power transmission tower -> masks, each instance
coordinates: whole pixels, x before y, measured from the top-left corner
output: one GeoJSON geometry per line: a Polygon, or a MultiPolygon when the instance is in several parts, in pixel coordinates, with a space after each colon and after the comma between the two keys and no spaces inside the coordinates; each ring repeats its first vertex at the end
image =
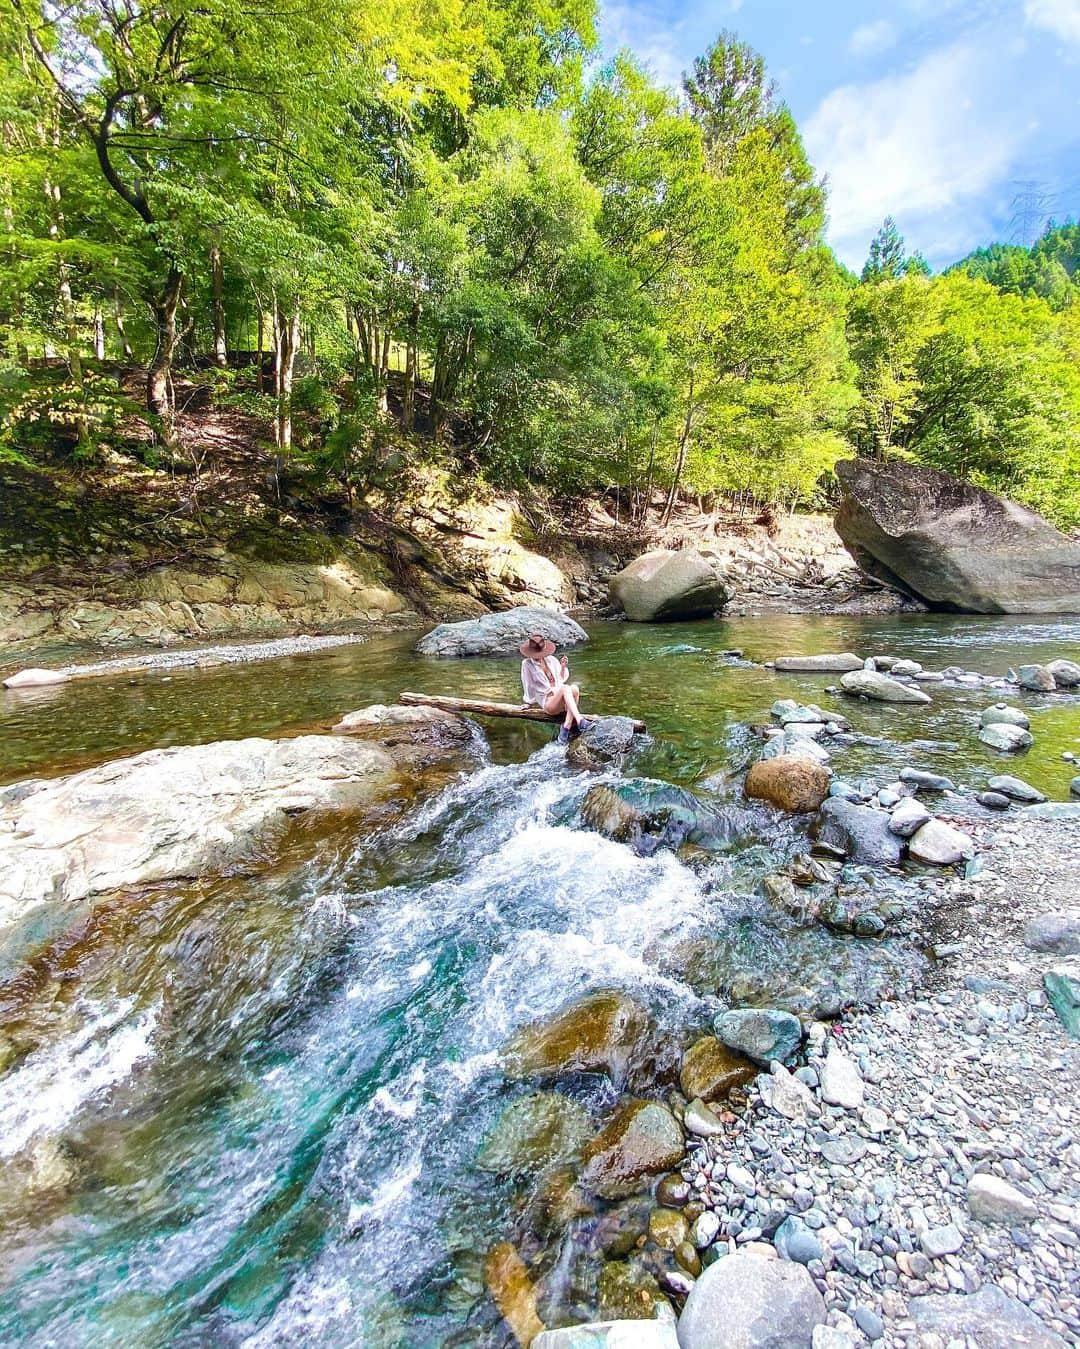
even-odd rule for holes
{"type": "Polygon", "coordinates": [[[1016,191],[1011,201],[1012,215],[1010,222],[1010,241],[1030,248],[1042,234],[1051,215],[1056,199],[1055,195],[1047,190],[1046,185],[1036,180],[1023,180],[1013,183],[1016,191]]]}

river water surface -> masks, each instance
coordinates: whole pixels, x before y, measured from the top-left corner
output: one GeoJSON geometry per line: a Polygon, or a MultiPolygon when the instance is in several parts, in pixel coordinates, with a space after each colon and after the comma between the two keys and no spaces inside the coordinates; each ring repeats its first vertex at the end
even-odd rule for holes
{"type": "MultiPolygon", "coordinates": [[[[475,1168],[476,1150],[507,1104],[525,1091],[503,1079],[498,1049],[519,1026],[594,988],[619,987],[650,1007],[660,1043],[685,1041],[729,997],[800,999],[837,987],[850,1000],[904,990],[923,958],[906,940],[865,941],[793,926],[757,897],[761,877],[806,841],[762,811],[751,812],[730,848],[717,854],[645,857],[581,827],[577,807],[591,781],[568,771],[545,726],[490,722],[478,768],[387,828],[360,835],[340,827],[236,876],[159,886],[63,912],[38,910],[0,956],[0,1344],[25,1345],[503,1345],[507,1335],[482,1287],[482,1256],[494,1242],[521,1235],[528,1193],[475,1168]]],[[[774,698],[793,695],[841,710],[871,741],[838,752],[835,771],[885,781],[905,762],[947,772],[960,786],[980,788],[991,773],[1012,770],[1061,800],[1075,771],[1061,756],[1080,747],[1079,700],[1023,695],[1037,744],[1007,764],[975,739],[986,691],[933,688],[930,709],[876,707],[827,694],[828,677],[777,676],[750,663],[790,653],[850,649],[999,674],[1027,659],[1080,658],[1080,624],[911,616],[888,620],[787,617],[662,627],[598,624],[571,662],[592,709],[644,716],[651,733],[625,770],[735,801],[734,775],[755,753],[747,723],[766,721],[774,698]]],[[[410,654],[414,635],[401,634],[327,652],[261,664],[90,681],[0,697],[0,781],[61,772],[148,747],[304,729],[406,689],[517,699],[516,661],[425,661],[410,654]]],[[[616,1100],[608,1082],[591,1079],[570,1086],[597,1122],[616,1100]]],[[[588,1290],[566,1290],[568,1315],[589,1315],[588,1290]]]]}

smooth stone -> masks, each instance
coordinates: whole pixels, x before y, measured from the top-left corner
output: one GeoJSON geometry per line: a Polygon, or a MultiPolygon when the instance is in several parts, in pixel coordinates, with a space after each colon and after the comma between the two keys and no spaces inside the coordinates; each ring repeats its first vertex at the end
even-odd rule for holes
{"type": "Polygon", "coordinates": [[[823,1253],[823,1248],[819,1239],[801,1218],[791,1215],[783,1221],[777,1229],[773,1238],[774,1247],[783,1258],[794,1261],[802,1265],[807,1265],[814,1260],[821,1260],[823,1253]]]}
{"type": "Polygon", "coordinates": [[[870,1308],[863,1306],[858,1306],[852,1314],[853,1319],[869,1340],[874,1341],[881,1339],[885,1332],[884,1322],[878,1314],[870,1308]]]}
{"type": "Polygon", "coordinates": [[[827,844],[841,847],[852,861],[873,864],[894,865],[900,861],[903,846],[900,840],[889,828],[890,817],[886,812],[855,804],[840,798],[827,798],[822,805],[820,815],[819,837],[827,844]]]}
{"type": "Polygon", "coordinates": [[[689,1103],[684,1113],[683,1123],[686,1130],[698,1137],[707,1137],[719,1135],[723,1132],[723,1126],[716,1116],[702,1100],[694,1100],[689,1103]]]}
{"type": "Polygon", "coordinates": [[[1024,944],[1032,950],[1059,955],[1080,954],[1080,910],[1052,912],[1036,916],[1029,921],[1024,930],[1024,944]]]}
{"type": "Polygon", "coordinates": [[[863,660],[851,653],[832,653],[806,656],[777,657],[772,664],[778,672],[809,673],[819,672],[828,673],[845,673],[863,669],[863,660]]]}
{"type": "Polygon", "coordinates": [[[1005,723],[993,723],[982,727],[978,736],[980,742],[999,752],[1012,753],[1028,748],[1035,742],[1031,732],[1018,726],[1005,723]]]}
{"type": "Polygon", "coordinates": [[[857,1109],[862,1106],[865,1094],[865,1086],[857,1062],[839,1049],[831,1045],[820,1071],[820,1088],[822,1097],[827,1103],[849,1109],[857,1109]]]}
{"type": "Polygon", "coordinates": [[[1010,724],[1026,730],[1030,728],[1030,720],[1026,712],[1022,710],[1003,703],[999,703],[982,711],[980,718],[980,726],[985,726],[993,724],[1010,724]]]}
{"type": "Polygon", "coordinates": [[[762,759],[752,765],[747,774],[744,787],[747,797],[766,801],[788,812],[802,813],[818,809],[828,794],[830,779],[829,769],[812,762],[801,754],[784,754],[762,759]]]}
{"type": "Polygon", "coordinates": [[[923,669],[922,665],[918,662],[908,659],[900,659],[895,661],[889,673],[895,677],[913,677],[922,673],[923,669]]]}
{"type": "Polygon", "coordinates": [[[691,1233],[691,1240],[696,1249],[700,1250],[709,1247],[716,1239],[720,1232],[721,1224],[719,1217],[712,1211],[707,1209],[695,1220],[691,1233]]]}
{"type": "Polygon", "coordinates": [[[790,1013],[771,1008],[742,1008],[720,1013],[713,1024],[717,1038],[728,1047],[737,1051],[761,1066],[767,1066],[773,1059],[785,1064],[796,1054],[802,1042],[802,1027],[799,1019],[790,1013]]]}
{"type": "Polygon", "coordinates": [[[899,802],[890,814],[889,825],[890,831],[902,838],[909,838],[932,818],[930,813],[923,804],[913,797],[907,797],[899,802]]]}
{"type": "Polygon", "coordinates": [[[968,1180],[967,1191],[968,1208],[972,1216],[981,1222],[1011,1224],[1034,1221],[1038,1211],[1034,1201],[1003,1179],[991,1174],[977,1173],[968,1180]]]}
{"type": "Polygon", "coordinates": [[[957,1252],[963,1247],[964,1237],[955,1224],[950,1223],[939,1227],[927,1229],[920,1234],[920,1245],[925,1255],[932,1259],[937,1259],[957,1252]]]}
{"type": "Polygon", "coordinates": [[[988,809],[1000,811],[1009,809],[1011,803],[1009,797],[1002,793],[991,791],[977,792],[975,799],[979,804],[988,809]]]}
{"type": "Polygon", "coordinates": [[[677,1171],[663,1177],[657,1186],[656,1193],[657,1202],[667,1207],[680,1207],[686,1204],[691,1199],[692,1187],[677,1171]]]}
{"type": "Polygon", "coordinates": [[[1047,1327],[1033,1312],[993,1283],[986,1283],[977,1292],[970,1294],[933,1294],[910,1299],[908,1310],[920,1335],[936,1335],[941,1346],[971,1344],[980,1349],[1067,1349],[1065,1340],[1047,1327]]]}
{"type": "Polygon", "coordinates": [[[619,990],[603,990],[569,1004],[549,1017],[525,1026],[508,1043],[503,1052],[507,1075],[513,1079],[552,1079],[573,1072],[606,1072],[617,1085],[621,1084],[649,1029],[649,1017],[644,1008],[619,990]]]}
{"type": "Polygon", "coordinates": [[[931,819],[912,836],[909,842],[909,856],[918,861],[941,865],[953,865],[972,855],[974,851],[974,841],[967,835],[941,820],[931,819]]]}
{"type": "Polygon", "coordinates": [[[900,770],[899,776],[900,780],[919,789],[935,792],[955,791],[955,786],[952,780],[948,777],[925,770],[909,767],[905,767],[900,770]]]}
{"type": "Polygon", "coordinates": [[[533,634],[538,634],[562,648],[587,642],[588,638],[583,628],[574,620],[555,611],[531,606],[520,606],[501,613],[486,614],[477,618],[439,625],[418,641],[415,650],[419,654],[445,658],[516,655],[520,644],[533,634]]]}
{"type": "Polygon", "coordinates": [[[70,681],[71,675],[58,671],[35,667],[31,667],[19,671],[3,680],[3,688],[14,690],[24,688],[41,687],[60,684],[70,681]]]}
{"type": "Polygon", "coordinates": [[[1057,686],[1054,675],[1044,666],[1037,664],[1025,664],[1020,666],[1017,672],[1018,681],[1021,687],[1030,691],[1041,692],[1054,692],[1057,686]]]}
{"type": "Polygon", "coordinates": [[[1080,686],[1080,664],[1066,659],[1057,659],[1047,663],[1045,667],[1053,676],[1056,684],[1059,688],[1072,688],[1080,686]]]}
{"type": "Polygon", "coordinates": [[[688,1220],[682,1213],[662,1207],[652,1209],[649,1218],[648,1233],[651,1240],[663,1250],[673,1252],[689,1238],[690,1226],[688,1220]]]}
{"type": "Polygon", "coordinates": [[[584,1189],[603,1198],[618,1198],[635,1192],[647,1178],[670,1169],[682,1160],[685,1139],[678,1122],[665,1106],[649,1101],[631,1101],[617,1110],[597,1136],[586,1146],[580,1179],[584,1189]]]}
{"type": "Polygon", "coordinates": [[[815,1326],[811,1341],[811,1349],[855,1349],[855,1341],[847,1332],[839,1328],[823,1325],[815,1326]]]}
{"type": "Polygon", "coordinates": [[[705,1269],[691,1291],[678,1324],[678,1339],[681,1349],[792,1349],[809,1344],[815,1327],[826,1322],[827,1306],[811,1275],[802,1265],[789,1261],[769,1259],[745,1250],[723,1257],[705,1269]]]}
{"type": "Polygon", "coordinates": [[[932,700],[930,695],[917,688],[900,682],[887,675],[866,669],[849,672],[841,677],[840,684],[844,692],[852,696],[864,697],[874,701],[901,704],[930,704],[932,700]]]}
{"type": "Polygon", "coordinates": [[[680,1087],[688,1100],[716,1101],[726,1097],[732,1088],[746,1084],[755,1074],[755,1068],[747,1058],[731,1049],[714,1036],[705,1036],[694,1043],[684,1055],[680,1071],[680,1087]]]}
{"type": "Polygon", "coordinates": [[[515,1175],[539,1170],[549,1165],[571,1161],[579,1156],[591,1132],[588,1112],[579,1104],[557,1093],[543,1092],[524,1097],[507,1106],[481,1148],[477,1158],[477,1165],[482,1170],[502,1175],[515,1175]]]}
{"type": "Polygon", "coordinates": [[[1041,803],[1047,800],[1046,796],[1037,789],[1019,778],[1009,775],[995,775],[988,779],[987,785],[990,790],[1004,795],[1015,801],[1023,803],[1041,803]]]}

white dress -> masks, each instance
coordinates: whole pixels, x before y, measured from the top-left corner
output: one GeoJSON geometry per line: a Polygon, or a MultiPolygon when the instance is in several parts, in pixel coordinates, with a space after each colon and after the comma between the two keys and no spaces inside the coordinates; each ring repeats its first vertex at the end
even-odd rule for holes
{"type": "Polygon", "coordinates": [[[535,661],[529,658],[523,659],[521,667],[521,676],[525,704],[535,704],[542,707],[546,698],[564,684],[561,665],[553,654],[544,658],[544,665],[551,675],[550,684],[535,661]]]}

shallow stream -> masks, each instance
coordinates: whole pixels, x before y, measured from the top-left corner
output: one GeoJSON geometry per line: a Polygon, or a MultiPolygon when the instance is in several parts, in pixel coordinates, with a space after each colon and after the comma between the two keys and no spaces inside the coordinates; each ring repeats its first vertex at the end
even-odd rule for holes
{"type": "MultiPolygon", "coordinates": [[[[491,1244],[526,1231],[527,1190],[476,1169],[476,1150],[507,1104],[528,1089],[506,1083],[497,1051],[515,1029],[582,993],[614,985],[648,1005],[657,1022],[655,1070],[737,988],[746,996],[799,995],[833,983],[851,1000],[904,989],[923,957],[906,939],[862,940],[795,926],[757,897],[760,878],[801,845],[796,830],[757,810],[728,852],[645,858],[580,826],[576,809],[591,780],[568,771],[545,726],[489,722],[484,764],[403,820],[363,837],[339,828],[239,875],[168,885],[61,913],[38,910],[0,959],[0,1127],[0,1343],[27,1345],[504,1345],[507,1333],[483,1291],[481,1260],[491,1244]]],[[[1027,659],[1080,658],[1080,624],[913,616],[888,620],[786,617],[664,627],[594,624],[590,646],[570,655],[590,708],[645,717],[651,734],[625,770],[735,800],[729,779],[755,752],[748,723],[766,721],[774,698],[791,695],[841,710],[862,734],[885,739],[840,750],[836,771],[885,781],[905,762],[945,772],[965,788],[1012,770],[1061,801],[1076,770],[1060,756],[1080,749],[1080,699],[1023,695],[1037,743],[1007,763],[975,739],[986,691],[934,688],[931,708],[878,707],[826,694],[828,676],[778,676],[749,663],[782,654],[845,649],[999,674],[1027,659]]],[[[412,655],[410,634],[263,664],[83,682],[0,697],[0,781],[60,772],[148,747],[306,728],[407,689],[517,699],[516,661],[427,662],[412,655]]],[[[569,1085],[597,1122],[616,1100],[611,1086],[595,1077],[569,1085]]],[[[587,1315],[589,1294],[567,1278],[563,1305],[587,1315]]]]}

